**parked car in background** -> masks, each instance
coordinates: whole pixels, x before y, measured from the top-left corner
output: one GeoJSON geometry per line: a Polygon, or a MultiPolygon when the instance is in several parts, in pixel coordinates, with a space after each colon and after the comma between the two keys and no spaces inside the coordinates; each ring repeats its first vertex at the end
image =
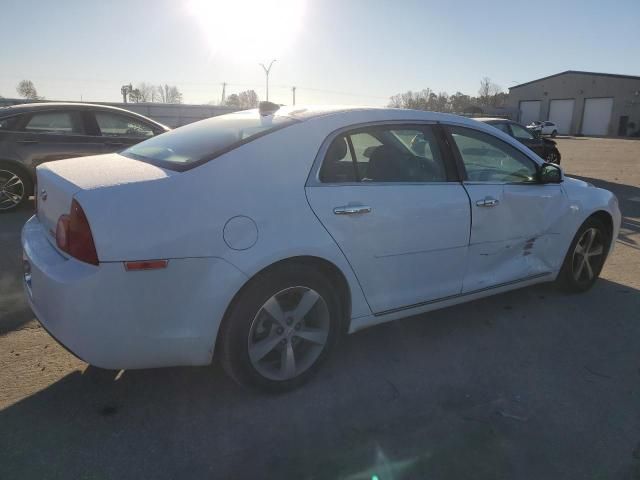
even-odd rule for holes
{"type": "Polygon", "coordinates": [[[476,118],[476,120],[493,126],[503,131],[528,147],[546,161],[551,163],[560,164],[561,156],[557,147],[557,143],[553,140],[543,138],[539,135],[534,134],[528,129],[522,125],[510,120],[501,118],[476,118]]]}
{"type": "Polygon", "coordinates": [[[554,138],[557,134],[557,127],[555,123],[548,121],[535,121],[526,127],[526,128],[535,132],[541,135],[549,135],[554,138]]]}
{"type": "Polygon", "coordinates": [[[52,103],[33,103],[0,108],[0,212],[5,212],[15,209],[33,194],[36,166],[48,161],[107,153],[123,150],[141,141],[168,131],[168,127],[138,114],[119,108],[99,105],[76,103],[52,103]]]}
{"type": "Polygon", "coordinates": [[[287,390],[303,383],[331,353],[340,334],[540,282],[556,281],[571,292],[585,291],[594,284],[618,234],[621,218],[616,197],[610,192],[564,176],[559,166],[546,163],[515,139],[472,119],[434,112],[377,108],[280,108],[272,106],[209,118],[135,145],[121,153],[53,162],[37,167],[39,197],[36,214],[26,223],[22,235],[25,295],[37,318],[53,336],[90,364],[105,368],[120,369],[209,364],[215,352],[227,373],[239,383],[269,390],[287,390]]]}

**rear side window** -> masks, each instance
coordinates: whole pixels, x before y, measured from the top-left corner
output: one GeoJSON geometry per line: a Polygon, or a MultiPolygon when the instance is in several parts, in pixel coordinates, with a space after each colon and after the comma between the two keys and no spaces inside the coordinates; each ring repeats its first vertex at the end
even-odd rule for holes
{"type": "Polygon", "coordinates": [[[10,117],[2,118],[0,120],[0,131],[12,131],[16,129],[19,118],[18,116],[14,116],[10,117]]]}
{"type": "Polygon", "coordinates": [[[83,134],[84,130],[81,117],[78,112],[56,111],[34,113],[24,127],[24,131],[34,133],[61,134],[83,134]]]}
{"type": "Polygon", "coordinates": [[[154,133],[153,129],[148,125],[136,119],[124,115],[108,112],[95,112],[94,115],[102,136],[113,137],[126,137],[145,138],[152,137],[154,133]]]}
{"type": "Polygon", "coordinates": [[[319,178],[322,183],[373,182],[379,183],[394,182],[419,183],[424,182],[447,182],[447,176],[445,165],[438,142],[430,126],[377,126],[361,129],[336,137],[328,149],[319,173],[319,178]]]}
{"type": "Polygon", "coordinates": [[[260,116],[257,111],[242,112],[214,117],[184,126],[142,142],[124,151],[122,155],[156,164],[165,168],[177,170],[184,170],[203,163],[250,141],[264,135],[297,122],[297,120],[284,116],[260,116]]]}

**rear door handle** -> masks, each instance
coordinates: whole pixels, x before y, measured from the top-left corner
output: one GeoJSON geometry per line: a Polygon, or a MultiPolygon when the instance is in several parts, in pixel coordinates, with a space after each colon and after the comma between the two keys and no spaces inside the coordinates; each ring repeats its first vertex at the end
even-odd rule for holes
{"type": "Polygon", "coordinates": [[[499,204],[499,200],[492,197],[486,197],[482,200],[476,201],[476,205],[482,207],[493,207],[498,205],[499,204]]]}
{"type": "Polygon", "coordinates": [[[335,207],[333,211],[337,215],[351,215],[369,213],[372,211],[371,207],[363,205],[346,205],[348,206],[335,207]]]}
{"type": "Polygon", "coordinates": [[[116,147],[117,146],[121,146],[125,145],[121,142],[105,142],[105,145],[110,146],[116,147]]]}

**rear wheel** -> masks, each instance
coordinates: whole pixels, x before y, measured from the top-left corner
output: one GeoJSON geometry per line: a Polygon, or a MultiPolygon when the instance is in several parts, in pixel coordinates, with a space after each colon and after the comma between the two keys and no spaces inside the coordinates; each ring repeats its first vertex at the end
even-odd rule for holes
{"type": "Polygon", "coordinates": [[[557,130],[553,130],[551,134],[551,137],[556,137],[557,135],[557,130]]]}
{"type": "Polygon", "coordinates": [[[27,174],[19,168],[7,163],[0,162],[0,213],[8,212],[14,210],[24,203],[28,198],[31,192],[31,182],[27,174]]]}
{"type": "Polygon", "coordinates": [[[221,327],[221,360],[226,373],[243,386],[255,387],[269,391],[283,391],[293,389],[308,380],[335,346],[340,329],[340,310],[339,296],[326,277],[311,267],[303,265],[290,265],[277,268],[259,275],[246,287],[232,306],[221,327]]]}
{"type": "Polygon", "coordinates": [[[573,241],[565,258],[558,280],[559,285],[566,290],[572,292],[582,292],[591,288],[597,279],[604,264],[611,240],[610,236],[603,222],[596,218],[590,218],[579,229],[573,241]]]}

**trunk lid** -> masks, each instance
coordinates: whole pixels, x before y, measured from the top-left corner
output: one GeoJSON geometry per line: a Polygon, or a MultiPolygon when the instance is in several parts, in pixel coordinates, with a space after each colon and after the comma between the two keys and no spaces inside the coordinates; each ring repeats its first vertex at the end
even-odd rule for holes
{"type": "Polygon", "coordinates": [[[39,220],[50,234],[55,237],[56,225],[60,216],[69,213],[73,197],[80,191],[105,188],[132,183],[163,179],[175,173],[152,165],[116,154],[106,154],[48,162],[37,167],[36,171],[37,183],[37,216],[39,220]]]}

